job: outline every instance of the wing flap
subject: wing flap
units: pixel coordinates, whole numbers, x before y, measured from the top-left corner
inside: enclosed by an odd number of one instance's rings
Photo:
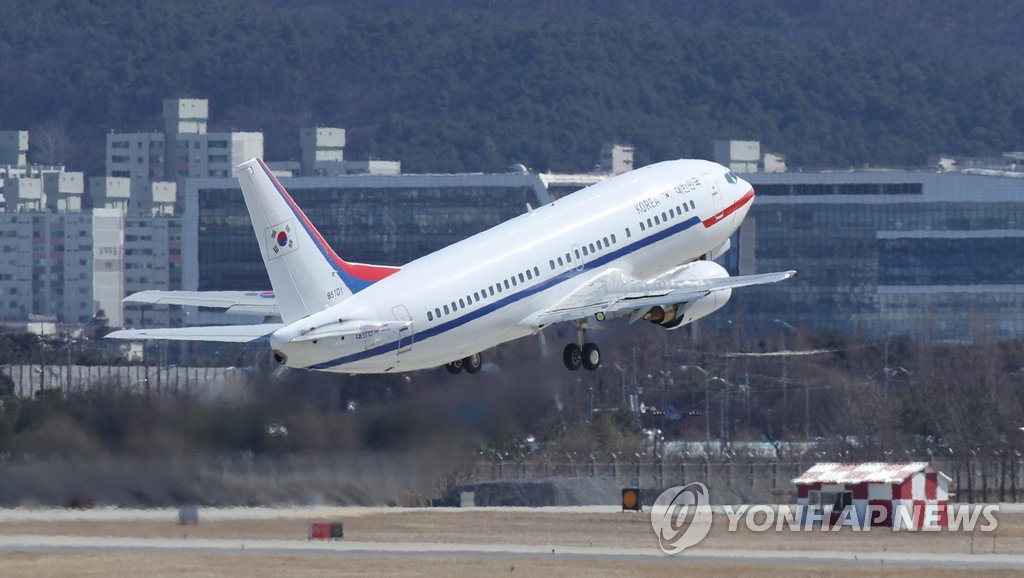
[[[118,330],[106,335],[105,338],[128,340],[166,340],[189,341],[234,342],[243,343],[253,341],[267,336],[284,325],[277,323],[265,324],[214,326]]]
[[[631,315],[632,320],[636,319],[635,311],[655,306],[689,302],[708,295],[712,292],[783,281],[795,276],[796,270],[773,273],[683,281],[675,284],[659,281],[650,282],[624,279],[624,275],[619,272],[613,277],[604,276],[589,283],[552,308],[538,313],[526,319],[524,323],[537,327],[562,322],[584,319],[600,313],[608,317]]]

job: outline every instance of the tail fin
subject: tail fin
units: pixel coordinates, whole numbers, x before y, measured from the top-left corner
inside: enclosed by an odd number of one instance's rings
[[[268,274],[277,299],[283,322],[289,323],[338,303],[375,282],[396,272],[399,268],[348,263],[338,257],[262,160],[253,158],[237,166],[236,171]]]

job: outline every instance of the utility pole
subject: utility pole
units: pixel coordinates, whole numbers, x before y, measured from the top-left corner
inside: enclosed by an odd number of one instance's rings
[[[809,387],[809,382],[804,378],[805,408],[805,441],[810,442],[809,427],[810,404]]]

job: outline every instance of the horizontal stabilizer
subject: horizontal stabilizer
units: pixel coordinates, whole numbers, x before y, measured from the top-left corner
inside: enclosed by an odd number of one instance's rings
[[[184,327],[174,328],[134,329],[114,331],[104,337],[109,338],[127,340],[151,340],[201,341],[220,342],[250,342],[267,336],[282,327],[281,323],[266,324]]]
[[[170,291],[148,290],[135,293],[123,299],[124,303],[163,305],[174,305],[204,307],[219,309],[224,309],[226,313],[256,315],[266,317],[278,316],[280,312],[273,291]]]

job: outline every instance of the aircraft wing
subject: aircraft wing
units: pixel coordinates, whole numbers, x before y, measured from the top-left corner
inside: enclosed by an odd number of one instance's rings
[[[161,340],[195,341],[232,342],[249,342],[265,337],[283,326],[279,323],[267,324],[183,327],[175,328],[133,329],[115,331],[105,336],[107,338],[129,340],[146,340],[150,339]]]
[[[689,302],[706,296],[715,291],[779,282],[793,277],[797,271],[789,271],[752,275],[681,281],[677,282],[665,281],[660,278],[647,281],[630,277],[618,271],[610,271],[578,289],[557,305],[527,318],[524,322],[537,328],[560,322],[575,321],[601,314],[606,318],[630,316],[630,322],[636,321],[651,307]]]
[[[151,304],[158,305],[177,305],[207,307],[218,309],[224,309],[226,313],[257,315],[265,317],[279,316],[279,310],[274,292],[267,291],[262,292],[252,291],[170,291],[148,290],[133,294],[123,299],[125,303]]]

